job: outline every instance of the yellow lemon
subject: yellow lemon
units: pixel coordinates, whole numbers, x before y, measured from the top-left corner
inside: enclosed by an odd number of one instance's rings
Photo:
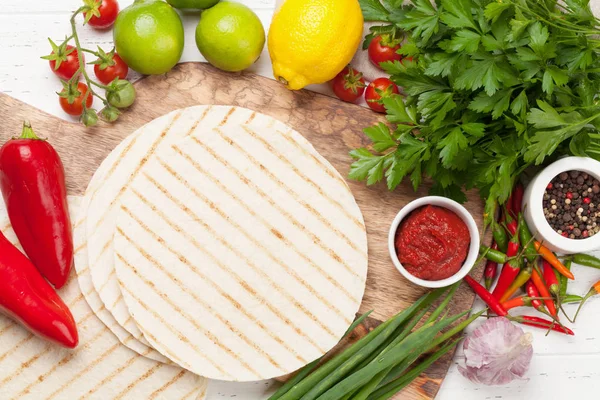
[[[286,0],[273,16],[268,36],[268,48],[273,66],[274,76],[292,90],[298,90],[310,84],[323,83],[333,79],[351,60],[361,41],[363,29],[363,18],[358,0]]]

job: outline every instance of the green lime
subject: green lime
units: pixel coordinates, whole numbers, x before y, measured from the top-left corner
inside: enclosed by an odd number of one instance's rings
[[[199,9],[203,10],[212,7],[221,0],[166,0],[169,4],[178,9]]]
[[[265,41],[265,33],[261,22],[254,12],[242,4],[224,1],[207,10],[202,12],[201,16],[195,35],[197,47],[205,58],[214,66],[225,71],[239,71],[247,68],[253,64],[261,54]]]
[[[114,26],[114,40],[117,53],[133,70],[143,74],[162,74],[167,72],[175,66],[182,55],[184,44],[184,31],[182,22],[176,11],[168,4],[160,0],[135,0],[134,3],[120,12]]]

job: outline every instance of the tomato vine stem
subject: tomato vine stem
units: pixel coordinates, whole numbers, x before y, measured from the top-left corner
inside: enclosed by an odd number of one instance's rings
[[[70,20],[72,33],[71,37],[74,41],[78,54],[78,58],[79,66],[78,70],[71,79],[71,81],[77,80],[80,73],[84,78],[87,84],[88,88],[86,92],[82,103],[84,108],[84,114],[86,109],[86,102],[90,93],[102,101],[105,106],[109,106],[106,99],[95,91],[92,86],[94,85],[101,88],[106,88],[106,86],[97,83],[90,78],[85,69],[86,64],[84,63],[83,56],[83,51],[97,55],[97,53],[82,47],[78,36],[76,25],[76,17],[87,9],[86,6],[82,6],[74,12]]]

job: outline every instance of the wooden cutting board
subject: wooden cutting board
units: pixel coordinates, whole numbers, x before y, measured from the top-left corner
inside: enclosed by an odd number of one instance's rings
[[[343,176],[347,176],[351,162],[348,152],[353,148],[369,145],[361,129],[378,122],[385,122],[385,118],[365,108],[342,102],[333,98],[305,90],[296,92],[289,91],[276,81],[249,73],[225,73],[203,63],[188,63],[179,65],[166,75],[146,77],[136,83],[138,101],[114,124],[101,123],[93,128],[86,128],[80,124],[63,121],[8,96],[0,93],[0,137],[3,142],[9,138],[20,134],[23,120],[30,120],[37,134],[48,139],[60,154],[66,168],[69,194],[81,195],[99,164],[120,141],[142,125],[175,109],[202,104],[234,105],[249,108],[279,119],[304,135],[314,146]],[[389,192],[383,183],[368,188],[363,182],[347,181],[363,213],[368,233],[369,267],[366,292],[360,312],[374,310],[369,326],[373,326],[405,308],[423,294],[424,290],[409,283],[394,267],[388,254],[387,239],[389,227],[398,210],[413,199],[427,195],[427,186],[416,192],[407,184],[400,185],[394,192]],[[435,365],[397,397],[409,399],[429,399],[434,398],[450,364],[450,356]],[[470,290],[462,287],[453,301],[452,312],[463,311],[471,307],[474,297]],[[471,191],[466,206],[481,226],[484,206],[475,191]]]

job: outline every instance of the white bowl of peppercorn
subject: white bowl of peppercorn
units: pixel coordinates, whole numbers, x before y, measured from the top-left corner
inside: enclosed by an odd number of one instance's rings
[[[568,254],[588,252],[600,248],[600,162],[590,158],[582,157],[565,157],[551,164],[534,177],[527,187],[523,201],[524,217],[533,235],[548,248],[553,251],[564,254]]]

